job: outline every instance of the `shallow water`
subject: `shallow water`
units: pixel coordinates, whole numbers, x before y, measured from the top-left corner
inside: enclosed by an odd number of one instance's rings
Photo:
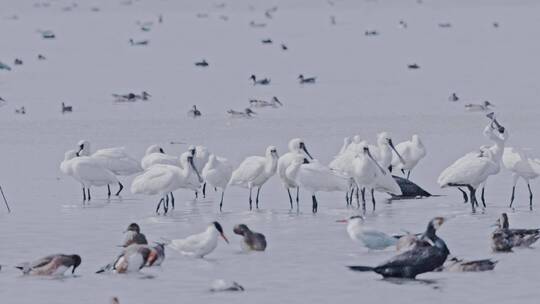
[[[488,208],[471,215],[470,206],[462,203],[459,191],[438,189],[436,176],[456,158],[487,143],[481,132],[487,122],[482,113],[465,113],[462,104],[490,99],[511,136],[508,144],[540,150],[534,131],[538,129],[538,52],[539,4],[532,1],[458,1],[451,5],[443,1],[427,1],[421,6],[412,1],[340,1],[332,8],[323,1],[278,1],[280,8],[271,22],[264,19],[263,10],[272,4],[254,1],[255,11],[250,12],[245,1],[236,1],[220,11],[211,1],[139,1],[128,7],[109,1],[82,2],[69,13],[60,9],[73,1],[53,1],[50,8],[35,8],[30,1],[4,1],[0,1],[0,61],[8,63],[20,56],[26,63],[10,72],[0,71],[0,96],[9,101],[0,108],[1,184],[14,211],[9,215],[0,207],[0,298],[3,303],[69,303],[106,303],[114,295],[123,303],[218,302],[298,303],[340,301],[384,301],[456,303],[503,302],[536,303],[540,295],[537,285],[540,252],[537,248],[518,250],[509,254],[491,254],[489,243],[490,226],[502,211],[510,213],[510,224],[516,227],[538,227],[538,211],[529,211],[526,189],[520,182],[517,189],[516,210],[507,209],[512,179],[506,171],[490,179],[487,189]],[[397,143],[416,133],[421,135],[429,154],[412,173],[412,179],[440,198],[388,202],[379,194],[376,211],[366,210],[367,225],[387,232],[422,231],[434,215],[449,218],[439,232],[454,255],[468,259],[491,258],[499,261],[495,271],[483,273],[428,273],[416,281],[384,280],[373,274],[347,271],[346,265],[375,265],[394,255],[393,251],[372,252],[349,240],[343,224],[334,222],[360,211],[346,207],[342,193],[319,194],[319,213],[313,216],[309,196],[301,192],[301,212],[290,211],[287,195],[275,177],[262,189],[260,210],[248,212],[247,190],[232,187],[226,194],[223,213],[218,213],[217,193],[195,202],[190,191],[177,191],[177,209],[166,217],[153,214],[158,198],[131,195],[127,187],[121,198],[105,199],[106,189],[94,189],[92,203],[83,206],[79,185],[57,170],[64,153],[84,137],[96,148],[122,145],[138,159],[149,144],[160,143],[171,155],[185,151],[186,145],[170,145],[171,140],[202,145],[237,164],[247,155],[259,155],[272,143],[283,154],[290,138],[304,137],[312,154],[326,164],[339,149],[344,136],[359,134],[373,143],[376,132],[389,131]],[[117,254],[123,231],[131,221],[138,222],[149,240],[181,237],[204,230],[209,221],[221,222],[232,244],[219,243],[217,250],[204,259],[189,259],[169,250],[163,267],[147,269],[136,275],[98,275],[93,273]],[[51,278],[22,277],[12,265],[56,252],[80,254],[84,260],[75,277]],[[286,106],[276,110],[261,110],[253,120],[228,120],[225,113],[228,108],[243,109],[249,98],[269,98],[275,94]],[[232,227],[240,222],[266,235],[269,247],[265,253],[243,253]],[[112,103],[111,93],[147,90],[153,95],[151,101],[119,105]],[[242,293],[209,293],[214,279],[235,280],[247,289]],[[157,13],[163,13],[165,22],[143,35],[134,24],[138,20],[156,20]],[[270,87],[253,87],[247,79],[252,73],[273,78]],[[297,73],[319,76],[315,86],[298,86],[295,79]],[[287,53],[275,46],[262,46],[258,40],[269,37],[290,46]],[[131,48],[126,41],[131,37],[151,39],[146,48]],[[54,41],[43,41],[35,29],[53,29],[58,36]],[[203,113],[202,119],[188,119],[185,112],[196,103]],[[247,26],[250,20],[269,22],[266,29],[252,29]],[[59,113],[61,101],[74,106],[74,113],[63,115]],[[205,57],[211,66],[203,71],[192,64]],[[455,104],[446,100],[454,90],[463,100]],[[366,29],[379,29],[381,36],[363,37]],[[14,115],[14,109],[25,105],[28,115]],[[405,65],[416,61],[422,68],[410,72]],[[437,28],[437,22],[453,22],[450,29]],[[209,12],[209,19],[196,19],[197,12]],[[397,28],[400,18],[410,25],[406,30]],[[98,14],[88,11],[93,4],[103,8]],[[329,15],[337,16],[338,25],[331,27]],[[39,52],[49,59],[40,63],[35,58]],[[226,23],[217,17],[222,13],[231,17]],[[495,19],[502,25],[497,30],[491,27]],[[16,22],[3,17],[18,14]],[[131,177],[122,181],[129,187]]]

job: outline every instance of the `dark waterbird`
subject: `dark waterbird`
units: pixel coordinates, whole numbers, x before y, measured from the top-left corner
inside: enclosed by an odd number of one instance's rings
[[[373,271],[385,277],[404,278],[414,279],[418,275],[427,272],[433,271],[443,265],[447,257],[450,253],[444,241],[436,235],[437,229],[444,223],[445,219],[441,217],[436,217],[429,222],[426,230],[421,238],[421,242],[419,242],[411,249],[390,259],[386,262],[378,266],[373,267],[367,266],[348,266],[351,270],[364,272]]]

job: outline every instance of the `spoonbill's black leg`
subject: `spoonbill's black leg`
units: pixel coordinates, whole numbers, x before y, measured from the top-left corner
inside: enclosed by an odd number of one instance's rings
[[[473,213],[475,213],[475,204],[477,204],[476,195],[476,189],[469,185],[467,185],[467,187],[470,192],[470,198],[472,210]]]
[[[315,195],[312,195],[312,211],[313,213],[317,213],[318,205],[317,200]]]
[[[483,205],[484,209],[486,206],[484,195],[485,191],[485,187],[483,187],[482,190],[481,194],[481,198]]]
[[[515,195],[515,186],[516,188],[515,184],[512,189],[511,201],[509,207],[512,208],[513,203]]]
[[[249,202],[250,212],[252,209],[252,187],[250,187],[249,189],[250,191],[249,198]]]
[[[531,190],[530,184],[528,183],[527,182],[529,193],[530,204],[530,208],[531,212],[533,208],[532,206],[533,194]]]
[[[82,188],[83,196],[83,204],[86,200],[86,196],[85,187]]]
[[[356,196],[355,194],[357,204],[357,208],[360,208],[360,202],[359,187],[356,187]],[[351,206],[352,204],[352,195],[351,197]],[[362,195],[364,195],[363,193]],[[353,190],[354,192],[354,189]]]
[[[287,192],[289,197],[290,202],[291,210],[293,209],[293,200],[291,195],[290,190],[291,189],[287,188]]]
[[[467,203],[468,201],[468,197],[465,191],[458,187],[457,189],[461,192],[462,192],[464,200],[464,203]]]
[[[362,188],[361,193],[363,203],[365,203],[365,188]]]
[[[171,199],[172,210],[173,209],[175,209],[175,199],[172,192],[170,193]]]
[[[110,198],[111,194],[110,185],[107,185],[108,191],[108,198]]]
[[[159,214],[159,209],[162,203],[163,201],[164,203],[164,198],[162,197],[158,203],[156,210],[156,214]]]
[[[90,189],[91,188],[87,188],[87,193],[88,201],[90,201],[91,200]]]
[[[203,185],[202,191],[203,197],[204,199],[206,196],[206,184],[207,186],[206,181]]]
[[[408,170],[407,177],[407,179],[408,181],[411,173],[411,170]]]
[[[221,195],[220,206],[220,213],[222,210],[222,208],[224,196],[224,190],[223,190]]]
[[[115,196],[119,196],[119,195],[123,189],[125,187],[121,184],[123,183],[118,182],[119,188],[119,189],[115,195]]]
[[[375,210],[376,203],[374,194],[374,190],[372,187],[371,191],[372,201],[373,206],[373,210]]]
[[[259,195],[261,188],[262,187],[258,187],[256,198],[256,209],[259,209],[259,205],[258,207],[259,201]]]

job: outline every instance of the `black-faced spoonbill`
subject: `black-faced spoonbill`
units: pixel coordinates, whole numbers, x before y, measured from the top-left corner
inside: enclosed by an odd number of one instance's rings
[[[279,157],[275,146],[270,146],[266,148],[265,156],[251,156],[246,158],[232,174],[230,185],[234,185],[250,189],[249,190],[249,202],[250,210],[252,210],[252,189],[257,187],[256,204],[256,208],[258,208],[260,190],[265,183],[276,173],[278,160]]]
[[[505,147],[502,159],[505,168],[512,172],[513,184],[511,198],[509,207],[511,208],[514,200],[515,190],[517,182],[520,178],[526,182],[529,193],[529,206],[532,211],[532,206],[533,194],[530,186],[529,181],[536,178],[540,175],[540,160],[533,158],[524,150],[511,147]]]
[[[289,151],[281,156],[278,161],[277,169],[278,175],[281,180],[283,185],[287,191],[289,197],[291,209],[293,209],[293,200],[290,191],[291,188],[296,188],[297,193],[296,198],[297,208],[299,203],[299,187],[294,181],[289,179],[286,175],[286,171],[287,169],[298,155],[308,157],[313,160],[313,158],[308,151],[305,143],[303,139],[295,138],[290,140],[288,145]]]
[[[208,161],[204,167],[202,171],[202,178],[212,187],[221,189],[220,211],[222,210],[223,200],[225,191],[230,181],[232,174],[233,170],[232,166],[227,159],[211,154]]]

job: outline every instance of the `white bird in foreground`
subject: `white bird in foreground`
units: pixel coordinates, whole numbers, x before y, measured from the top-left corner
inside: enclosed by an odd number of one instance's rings
[[[216,221],[210,224],[204,232],[186,237],[185,239],[178,239],[170,240],[169,246],[173,249],[179,252],[184,255],[193,257],[202,258],[207,255],[214,251],[217,246],[218,242],[218,236],[221,236],[228,244],[229,242],[224,234],[222,226]]]
[[[138,161],[126,153],[125,148],[121,147],[107,148],[98,150],[93,153],[91,151],[90,143],[85,140],[81,140],[78,144],[79,147],[78,156],[88,156],[93,158],[102,163],[102,165],[113,173],[118,176],[129,176],[142,171],[142,169]],[[115,195],[118,196],[123,189],[123,185],[118,181],[119,189]]]
[[[316,213],[318,209],[318,203],[316,197],[316,193],[320,191],[327,192],[333,192],[337,191],[345,193],[349,191],[353,184],[353,179],[328,167],[321,164],[316,160],[309,162],[303,155],[297,155],[291,164],[286,170],[286,174],[287,178],[293,181],[312,195],[312,212]]]
[[[115,175],[109,170],[103,166],[101,162],[91,157],[85,156],[81,156],[77,157],[77,151],[73,150],[65,152],[65,157],[60,166],[61,171],[65,174],[72,177],[81,183],[83,191],[83,202],[87,200],[91,200],[90,189],[93,186],[99,187],[102,186],[107,186],[119,183]],[[110,198],[110,189],[108,195]]]
[[[484,135],[496,143],[495,145],[488,149],[481,150],[480,152],[475,152],[469,153],[456,161],[442,172],[438,179],[438,183],[441,188],[450,187],[467,187],[470,193],[472,210],[475,211],[475,204],[478,204],[476,198],[476,189],[481,185],[485,183],[489,176],[496,174],[500,171],[500,163],[502,156],[505,142],[508,137],[508,133],[505,128],[498,123],[493,117],[491,122],[484,130]],[[465,198],[466,194],[462,191]]]
[[[306,146],[304,140],[299,138],[295,138],[290,140],[288,146],[290,151],[286,153],[279,157],[277,167],[277,171],[283,185],[287,191],[289,197],[291,209],[293,209],[293,200],[290,191],[291,188],[296,188],[297,193],[296,198],[297,208],[299,203],[299,187],[295,181],[289,179],[286,175],[286,170],[291,164],[298,155],[303,156],[305,155],[311,159],[313,158],[308,151]]]
[[[260,190],[264,183],[276,173],[278,158],[277,150],[275,146],[270,146],[266,148],[265,156],[251,156],[246,158],[233,173],[229,184],[238,186],[248,188],[250,193],[249,200],[250,210],[252,210],[252,189],[257,187],[256,206],[258,209],[259,196]]]
[[[529,180],[537,178],[540,174],[540,159],[533,158],[524,150],[512,147],[508,147],[504,149],[502,161],[506,169],[512,172],[513,181],[513,185],[511,199],[509,208],[511,208],[514,200],[515,190],[517,182],[520,178],[526,181],[529,192],[530,208],[532,211],[532,204],[533,194],[530,187]]]
[[[426,149],[423,144],[420,138],[417,134],[414,134],[411,139],[412,140],[402,142],[396,145],[396,151],[401,155],[403,162],[394,154],[391,164],[392,168],[396,168],[400,170],[405,174],[405,171],[407,171],[407,179],[409,179],[412,169],[414,169],[420,160],[426,156]]]
[[[163,203],[165,215],[168,210],[168,195],[174,191],[181,188],[190,188],[190,179],[196,178],[200,181],[203,181],[193,163],[193,156],[187,153],[183,153],[180,160],[183,168],[171,165],[155,165],[151,167],[142,174],[136,177],[133,181],[131,188],[132,193],[137,194],[155,195],[159,194],[161,197],[156,209],[156,213],[159,212],[160,205]]]
[[[354,241],[361,241],[368,249],[373,250],[383,250],[388,247],[397,245],[399,239],[380,231],[363,226],[364,218],[358,215],[355,216],[351,216],[349,219],[339,220],[337,222],[347,223],[347,232],[350,238]]]
[[[233,170],[232,166],[227,159],[211,154],[208,161],[202,170],[202,178],[212,187],[221,189],[220,211],[222,210],[223,200],[225,191],[228,185],[232,175]]]

